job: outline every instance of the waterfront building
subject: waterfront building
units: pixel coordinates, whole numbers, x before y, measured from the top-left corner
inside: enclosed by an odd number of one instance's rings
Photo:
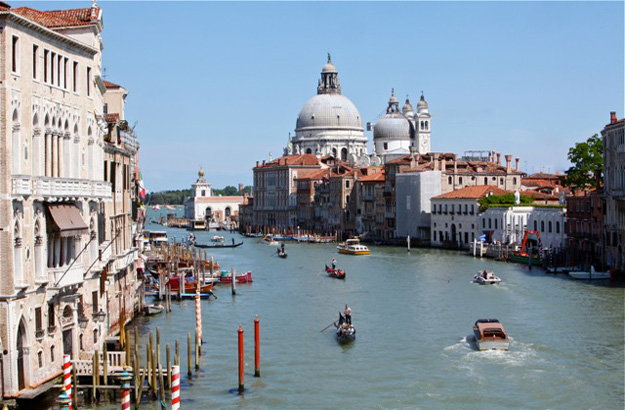
[[[603,139],[604,155],[604,188],[605,210],[605,264],[621,272],[625,271],[625,118],[617,119],[616,112],[610,112],[610,123],[605,126],[601,133]]]
[[[492,195],[499,196],[511,193],[497,187],[485,185],[467,187],[440,195],[431,198],[431,245],[437,247],[467,248],[476,239],[481,235],[482,230],[479,225],[480,205],[478,200]]]
[[[500,163],[501,154],[489,151],[486,156],[474,156],[459,158],[454,153],[429,153],[421,155],[413,151],[413,153],[384,163],[386,178],[385,188],[383,194],[386,202],[385,215],[384,239],[389,240],[399,237],[396,226],[396,210],[397,204],[405,204],[406,198],[398,198],[396,192],[396,183],[397,175],[408,172],[440,171],[441,183],[441,195],[468,186],[475,186],[484,185],[497,187],[501,189],[512,191],[521,190],[521,177],[525,175],[518,167],[519,163],[518,157],[513,169],[511,155],[505,155],[506,162],[505,166]]]
[[[371,166],[359,170],[363,176],[358,177],[356,181],[356,195],[354,195],[356,203],[356,230],[358,235],[362,235],[366,239],[370,239],[375,240],[380,238],[384,220],[384,207],[383,192],[385,180],[384,169],[382,166]]]
[[[269,161],[257,162],[253,170],[254,177],[253,194],[254,198],[253,205],[254,220],[253,225],[255,231],[261,230],[265,232],[276,230],[280,231],[296,228],[298,219],[297,208],[297,178],[303,177],[329,166],[314,154],[299,154],[297,155],[288,155]]]
[[[397,237],[404,238],[410,236],[415,243],[424,244],[429,243],[430,235],[431,198],[435,197],[441,194],[441,170],[433,171],[413,172],[407,172],[396,175],[396,227]]]
[[[352,235],[356,233],[355,212],[355,203],[351,197],[355,184],[357,170],[344,163],[334,163],[333,161],[328,173],[315,187],[315,229],[322,232]]]
[[[604,213],[605,205],[603,197],[603,189],[589,191],[581,195],[567,197],[566,202],[567,211],[566,232],[566,245],[570,258],[572,264],[594,265],[598,268],[606,262],[603,259],[603,253],[605,250],[602,246],[602,240],[604,236]]]
[[[285,150],[285,155],[313,154],[319,157],[330,155],[336,158],[354,163],[361,157],[367,157],[367,138],[364,134],[363,121],[357,108],[342,92],[336,68],[328,55],[327,64],[322,68],[321,75],[317,88],[317,94],[308,100],[300,111],[296,123],[295,136],[289,140],[289,145]]]
[[[208,228],[238,229],[238,220],[239,208],[244,202],[244,196],[213,196],[212,185],[206,181],[204,170],[200,168],[196,182],[191,185],[191,196],[185,199],[184,205],[185,209],[185,217],[191,220],[205,220]]]
[[[310,230],[315,229],[315,221],[316,223],[315,212],[316,207],[315,198],[316,186],[320,184],[324,178],[328,178],[331,172],[329,168],[323,168],[309,174],[296,178],[297,192],[297,199],[296,203],[297,211],[297,227],[304,230]]]
[[[422,94],[417,106],[416,114],[407,96],[404,106],[400,111],[398,102],[393,90],[387,106],[386,112],[373,126],[373,133],[374,153],[385,162],[410,154],[412,149],[419,154],[425,154],[430,152],[431,144],[430,134],[431,130],[431,117],[427,102]]]
[[[538,232],[541,240],[541,246],[545,248],[560,249],[564,247],[566,238],[564,229],[566,217],[566,209],[562,207],[540,207],[515,205],[513,206],[502,206],[490,207],[479,215],[479,224],[480,236],[484,235],[487,242],[499,242],[503,244],[521,246],[526,231],[531,230]]]
[[[107,337],[119,329],[119,319],[130,318],[123,310],[133,310],[134,299],[130,290],[139,286],[134,276],[136,257],[131,203],[135,184],[130,175],[136,166],[137,138],[123,128],[123,91],[109,88],[101,78],[102,50],[102,11],[94,2],[91,8],[50,11],[41,11],[26,7],[14,8],[0,2],[0,43],[6,64],[0,65],[0,80],[3,85],[0,101],[2,144],[0,151],[0,221],[0,275],[0,386],[4,397],[30,398],[44,391],[61,372],[63,355],[68,354],[74,359],[89,358]],[[106,116],[105,101],[118,117]]]
[[[535,173],[521,177],[521,184],[522,190],[542,192],[542,193],[549,194],[560,195],[560,193],[564,191],[566,196],[569,192],[568,188],[562,186],[562,179],[567,176],[564,174]]]

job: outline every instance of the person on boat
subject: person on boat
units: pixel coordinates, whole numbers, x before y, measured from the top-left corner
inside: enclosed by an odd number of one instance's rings
[[[482,275],[484,279],[487,279],[487,272],[488,271],[484,270],[482,271]]]
[[[334,257],[332,260],[332,269],[335,270],[336,268],[336,260]]]
[[[233,237],[232,239],[232,245],[236,244],[235,243],[235,239]]]
[[[353,324],[352,323],[351,318],[351,313],[352,315],[351,307],[350,309],[346,303],[345,308],[345,309],[343,313],[345,317],[345,323],[349,325]]]
[[[285,244],[283,243],[282,242],[280,246],[281,248],[281,253],[283,253],[284,255],[285,251]]]

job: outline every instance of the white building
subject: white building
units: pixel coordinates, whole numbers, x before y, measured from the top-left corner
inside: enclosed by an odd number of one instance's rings
[[[441,193],[441,171],[426,171],[415,173],[405,173],[397,175],[396,180],[396,199],[397,237],[404,237],[410,236],[413,240],[421,240],[428,241],[430,234],[431,198],[435,197]]]
[[[191,196],[185,200],[185,217],[194,220],[204,220],[211,224],[210,227],[230,228],[235,229],[238,223],[239,206],[244,204],[244,196],[213,196],[212,189],[212,185],[205,180],[204,176],[204,172],[201,168],[198,172],[198,178],[191,188]]]
[[[480,235],[484,234],[489,242],[499,242],[506,244],[521,246],[526,231],[535,231],[539,233],[542,248],[564,248],[566,238],[564,230],[566,213],[563,207],[510,206],[508,207],[491,207],[479,216],[479,223]]]
[[[415,113],[407,97],[401,112],[399,108],[399,103],[393,92],[389,100],[386,112],[373,126],[373,133],[375,154],[382,158],[383,163],[407,155],[414,151],[414,153],[423,154],[430,152],[431,148],[430,132],[431,128],[431,116],[427,103],[422,95],[417,106],[417,113]]]
[[[431,246],[447,246],[465,248],[469,247],[471,243],[481,235],[481,230],[479,226],[479,213],[480,205],[478,200],[491,195],[502,195],[510,193],[494,186],[483,185],[479,186],[470,186],[431,198],[432,207],[431,224]]]
[[[313,154],[319,157],[329,155],[354,163],[361,157],[367,157],[367,138],[364,134],[363,121],[357,108],[349,99],[342,94],[337,71],[328,54],[328,63],[323,67],[317,89],[317,94],[308,100],[301,109],[297,119],[295,134],[285,151],[285,155],[298,154]]]

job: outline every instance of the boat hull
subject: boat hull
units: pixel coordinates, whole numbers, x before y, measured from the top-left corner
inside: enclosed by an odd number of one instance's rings
[[[576,271],[572,271],[567,274],[572,277],[576,279],[589,280],[593,280],[610,279],[610,272],[592,272]]]
[[[240,275],[236,275],[236,283],[249,283],[253,281],[251,272],[247,272],[247,273]],[[220,276],[219,281],[220,279],[220,283],[232,283],[232,276],[230,275],[228,276]]]
[[[481,341],[476,339],[476,343],[478,350],[483,351],[494,350],[498,350],[509,351],[509,341],[493,341],[485,340]]]
[[[513,254],[509,256],[509,261],[511,262],[524,264],[526,265],[530,263],[529,257],[527,256],[520,255],[516,254]],[[531,265],[536,266],[542,266],[542,262],[540,258],[532,258],[531,261]]]
[[[327,266],[326,267],[325,269],[328,276],[333,277],[339,279],[345,279],[345,275],[346,275],[345,271],[336,269],[333,269]]]
[[[355,328],[353,332],[343,332],[339,330],[337,330],[336,335],[337,340],[339,344],[347,344],[355,341],[356,337],[356,333]]]
[[[339,253],[343,254],[352,255],[370,255],[370,250],[354,251],[346,249],[339,249]]]

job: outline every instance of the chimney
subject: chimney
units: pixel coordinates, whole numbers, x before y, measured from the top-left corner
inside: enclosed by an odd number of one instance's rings
[[[242,183],[239,183],[238,186],[238,191],[241,192],[242,192],[243,188],[244,187]]]
[[[496,158],[497,165],[501,165],[500,160],[501,155],[500,153],[496,153],[497,159]]]
[[[505,155],[506,165],[506,172],[509,173],[511,172],[512,158],[512,156],[510,155]]]
[[[613,112],[610,112],[610,123],[612,124],[616,122],[617,122],[616,112],[615,111],[611,111]]]
[[[256,161],[256,167],[260,166],[259,165],[259,161]]]
[[[457,161],[455,157],[454,159],[454,163],[453,161],[454,169],[454,174],[457,174]]]
[[[265,166],[265,160],[263,160],[262,165]]]
[[[434,153],[433,156],[434,160],[433,161],[434,165],[433,170],[438,170],[439,165],[438,163],[438,159],[439,155],[438,153]]]
[[[519,172],[519,163],[520,159],[521,158],[517,157],[515,159],[516,164],[515,165],[515,171]]]
[[[440,170],[444,172],[446,169],[445,161],[445,157],[444,156],[441,160],[440,165]]]

